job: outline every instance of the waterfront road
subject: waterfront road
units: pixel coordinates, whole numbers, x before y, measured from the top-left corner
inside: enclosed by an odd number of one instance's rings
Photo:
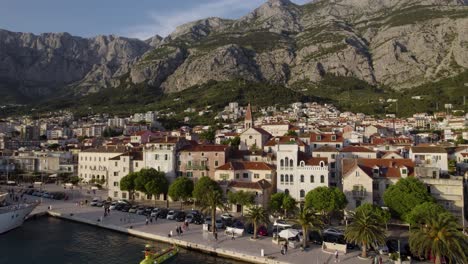
[[[215,240],[211,233],[202,230],[202,226],[191,224],[188,231],[187,229],[181,236],[177,236],[175,230],[176,226],[183,224],[172,220],[159,219],[155,222],[146,225],[146,217],[140,215],[125,213],[117,211],[111,211],[110,215],[104,218],[104,212],[103,208],[87,206],[79,206],[78,200],[84,198],[80,195],[76,195],[77,200],[59,201],[46,199],[42,199],[42,204],[36,208],[33,214],[42,214],[48,211],[52,215],[77,221],[115,229],[138,231],[148,235],[148,237],[157,237],[164,238],[166,242],[186,242],[201,248],[210,249],[215,249],[219,252],[224,250],[238,254],[248,256],[255,257],[259,259],[268,259],[270,263],[295,263],[299,264],[311,263],[315,264],[334,263],[335,261],[333,254],[323,252],[320,246],[313,245],[305,251],[299,249],[289,249],[287,255],[280,254],[280,246],[273,243],[271,237],[264,237],[252,242],[249,234],[242,237],[238,237],[233,240],[222,232],[218,232],[218,240]],[[352,250],[344,255],[339,255],[339,262],[353,264],[372,263],[372,260],[362,260],[357,257],[360,252],[357,250]],[[172,229],[175,238],[169,239],[167,236]],[[27,196],[27,200],[37,200],[37,197]],[[265,258],[260,257],[262,248],[264,250]],[[51,206],[51,210],[47,209]]]

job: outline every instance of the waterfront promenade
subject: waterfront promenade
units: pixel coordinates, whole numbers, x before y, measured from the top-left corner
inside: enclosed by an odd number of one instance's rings
[[[156,240],[168,243],[175,243],[189,249],[197,250],[214,253],[221,256],[233,258],[245,261],[260,263],[312,263],[316,264],[331,263],[335,262],[333,254],[329,254],[322,251],[321,247],[317,245],[312,245],[307,251],[301,251],[301,249],[289,249],[287,255],[281,255],[279,246],[273,243],[271,237],[267,237],[261,238],[255,241],[250,240],[250,235],[246,234],[242,237],[238,237],[234,240],[227,236],[221,230],[218,234],[217,242],[210,233],[203,231],[201,225],[190,225],[189,230],[184,232],[182,236],[177,236],[175,231],[176,225],[182,224],[173,220],[158,219],[156,223],[145,225],[145,216],[114,211],[111,211],[109,216],[103,218],[104,212],[103,208],[77,205],[77,201],[84,197],[76,194],[76,200],[60,201],[46,199],[42,199],[42,204],[37,207],[32,215],[48,214],[52,216],[97,226],[153,240]],[[371,263],[371,260],[362,260],[357,257],[361,251],[353,250],[344,255],[340,255],[339,258],[340,263],[358,264],[365,263]],[[169,239],[168,234],[172,230],[175,236]],[[27,199],[36,200],[39,198],[30,196]],[[263,249],[265,256],[261,258],[261,249]],[[48,210],[49,205],[52,209]]]

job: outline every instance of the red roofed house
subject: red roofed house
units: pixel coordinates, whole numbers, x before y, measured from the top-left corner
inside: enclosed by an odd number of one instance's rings
[[[186,177],[197,179],[204,176],[208,176],[214,180],[215,174],[215,170],[216,168],[225,164],[229,157],[229,147],[225,145],[211,145],[201,144],[199,145],[189,145],[182,148],[181,149],[178,154],[178,159],[177,163],[179,176],[188,176]]]
[[[215,180],[220,182],[221,187],[227,192],[225,193],[239,191],[241,190],[255,193],[255,201],[257,205],[267,207],[271,195],[275,189],[276,184],[275,181],[275,166],[264,162],[235,161],[233,162],[229,162],[217,168],[215,172]],[[234,205],[233,211],[238,212],[242,211],[242,206],[238,205]]]
[[[152,132],[148,130],[144,130],[146,131],[138,131],[131,135],[131,141],[129,142],[134,143],[145,144],[149,142],[151,137],[156,135]]]
[[[329,146],[334,147],[340,150],[344,145],[344,139],[340,133],[334,134],[336,133],[311,133],[309,138],[309,144],[310,148],[312,151],[315,149],[325,146]]]
[[[342,159],[343,190],[348,200],[347,210],[353,210],[362,204],[367,203],[383,206],[383,195],[386,189],[388,189],[390,185],[396,183],[400,178],[404,178],[410,176],[414,176],[414,171],[415,165],[413,161],[409,159],[375,159],[360,158],[356,159]]]

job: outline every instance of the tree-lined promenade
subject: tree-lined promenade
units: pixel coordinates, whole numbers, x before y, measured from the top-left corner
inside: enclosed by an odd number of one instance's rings
[[[175,201],[187,201],[191,200],[207,215],[211,217],[211,226],[216,226],[215,222],[220,213],[227,212],[231,205],[240,205],[243,213],[245,206],[247,214],[241,214],[240,219],[253,225],[253,240],[258,239],[258,229],[260,225],[269,225],[276,219],[280,218],[298,225],[304,235],[300,237],[302,250],[310,247],[308,234],[312,231],[320,232],[333,223],[332,219],[342,219],[344,214],[351,223],[344,228],[344,239],[349,243],[358,245],[361,251],[361,258],[369,258],[368,250],[384,246],[388,237],[388,228],[387,223],[393,218],[409,224],[409,245],[412,254],[439,263],[446,261],[453,263],[468,263],[467,254],[464,249],[468,247],[467,237],[463,235],[455,218],[441,206],[436,203],[434,198],[428,193],[424,184],[415,178],[411,177],[400,180],[386,191],[384,195],[384,201],[389,210],[385,210],[378,206],[369,204],[362,204],[354,212],[344,212],[347,203],[346,197],[342,191],[334,187],[319,187],[308,192],[302,204],[286,193],[276,193],[271,196],[268,207],[264,208],[256,204],[254,193],[244,191],[232,192],[225,194],[217,182],[205,176],[193,183],[191,179],[184,177],[180,177],[169,186],[167,182],[163,180],[162,173],[150,169],[131,174],[123,178],[121,182],[121,189],[131,192],[138,190],[150,195],[168,195]],[[393,259],[397,259],[401,255],[397,252],[389,256]],[[215,237],[217,232],[216,228],[212,228],[211,232]]]

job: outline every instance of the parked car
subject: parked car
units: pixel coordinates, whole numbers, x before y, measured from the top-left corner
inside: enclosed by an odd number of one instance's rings
[[[187,215],[186,213],[185,221],[189,222],[187,223],[192,223],[193,222],[193,218],[194,218],[193,214],[189,213]]]
[[[230,214],[228,213],[225,213],[221,214],[221,219],[224,220],[232,219],[234,217]]]
[[[128,211],[130,213],[136,213],[138,208],[136,206],[132,206]]]
[[[257,235],[262,236],[268,236],[268,229],[266,227],[262,225],[263,226],[259,226],[257,230]],[[254,228],[253,224],[250,224],[246,227],[247,233],[252,234],[254,233]]]
[[[132,207],[131,205],[122,205],[122,207],[121,211],[124,212],[129,212]]]
[[[192,223],[199,225],[204,223],[204,220],[201,214],[194,214],[193,217]]]
[[[118,205],[117,203],[114,209],[114,210],[121,211],[123,210],[121,209],[123,209],[125,205],[121,204],[118,203]]]
[[[146,207],[144,213],[144,215],[149,216],[151,216],[152,210],[153,212],[154,207]]]
[[[136,211],[136,214],[141,215],[143,215],[145,212],[146,208],[144,207],[138,207]]]
[[[96,198],[92,198],[94,199],[90,202],[90,206],[99,206],[97,205],[101,203],[100,200],[101,199]]]
[[[109,207],[109,210],[116,210],[116,206],[119,204],[116,202],[112,202]]]
[[[317,231],[314,230],[309,232],[309,241],[313,243],[313,244],[322,245],[323,243],[323,238],[321,234]]]
[[[219,218],[215,220],[216,229],[224,229],[225,227],[225,226],[222,220],[220,219],[222,218]]]
[[[177,211],[171,210],[167,213],[166,219],[170,220],[174,220],[174,219],[176,212]]]
[[[160,217],[159,216],[160,209],[158,208],[153,208],[150,214],[151,217],[156,217],[156,216]]]
[[[277,221],[276,219],[273,225],[274,227],[278,227],[286,229],[288,228],[292,228],[292,224],[287,223],[285,220],[279,219]]]
[[[388,248],[389,253],[394,253],[398,251],[398,240],[394,239],[390,239],[386,241],[386,245]]]
[[[186,213],[181,211],[179,211],[175,213],[174,218],[177,222],[181,222],[185,221],[186,215]]]
[[[343,231],[333,228],[326,228],[328,229],[324,229],[322,232],[324,235],[327,234],[331,235],[340,236],[344,235]]]
[[[167,218],[167,213],[168,215],[169,210],[165,208],[161,208],[158,213],[158,218],[165,218],[163,219]]]

